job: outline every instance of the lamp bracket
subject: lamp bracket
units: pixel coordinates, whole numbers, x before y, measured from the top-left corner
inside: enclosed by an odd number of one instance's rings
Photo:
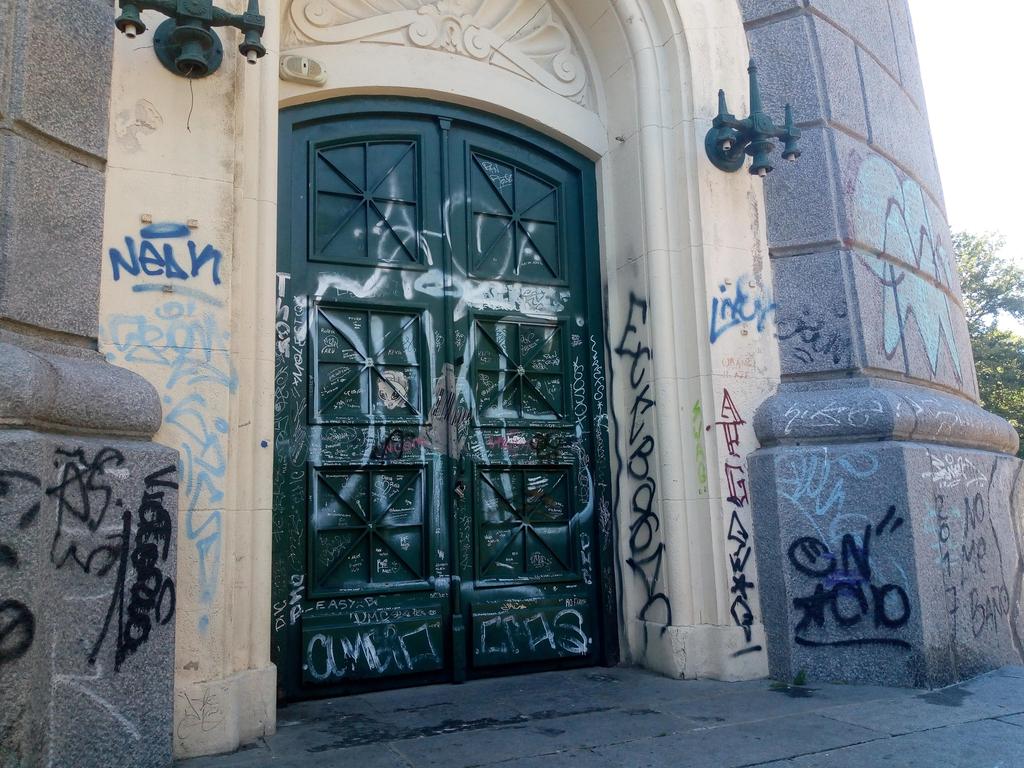
[[[771,118],[763,109],[756,67],[751,60],[748,70],[750,87],[750,117],[740,120],[729,113],[724,90],[719,90],[719,110],[705,139],[706,153],[714,166],[726,172],[735,172],[742,168],[748,155],[752,159],[750,174],[764,177],[773,170],[771,156],[777,139],[783,143],[783,159],[796,160],[801,154],[798,144],[802,132],[796,127],[792,107],[788,103],[785,108],[785,120],[783,126],[776,126]]]
[[[170,72],[189,78],[207,77],[218,69],[223,59],[223,46],[213,27],[235,27],[244,34],[238,51],[253,65],[268,52],[261,42],[267,21],[259,12],[259,0],[249,0],[245,13],[235,14],[214,5],[214,0],[119,0],[120,14],[115,21],[115,26],[130,38],[146,32],[147,26],[141,15],[143,11],[155,11],[169,17],[157,27],[154,37],[154,48],[159,60]]]
[[[158,26],[154,33],[154,47],[157,57],[163,66],[173,73],[194,79],[208,76],[217,70],[222,63],[224,50],[218,35],[209,29],[195,28],[192,33],[200,43],[205,68],[198,67],[189,72],[187,68],[183,71],[177,63],[182,55],[182,42],[175,42],[175,33],[178,29],[177,21],[168,18]]]

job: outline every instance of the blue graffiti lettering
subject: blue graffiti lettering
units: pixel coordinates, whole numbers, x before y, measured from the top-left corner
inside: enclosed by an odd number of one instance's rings
[[[113,247],[109,249],[109,257],[114,281],[120,281],[123,273],[137,278],[140,274],[151,277],[164,277],[183,281],[197,277],[208,264],[213,286],[221,283],[220,271],[223,253],[209,244],[200,249],[193,240],[187,240],[188,269],[183,268],[175,254],[174,244],[167,242],[158,243],[153,241],[179,240],[189,237],[190,231],[188,227],[180,224],[165,223],[150,225],[141,229],[139,243],[133,236],[124,236],[124,251]]]
[[[206,398],[194,392],[175,402],[171,397],[164,397],[167,410],[164,419],[165,425],[175,426],[181,435],[180,448],[181,475],[187,503],[184,529],[188,538],[195,543],[198,557],[200,598],[203,603],[210,603],[215,595],[220,564],[220,541],[222,530],[221,510],[202,510],[204,498],[209,505],[216,505],[224,499],[222,483],[226,473],[227,463],[222,441],[228,432],[228,424],[223,418],[214,418],[210,425]]]
[[[764,332],[769,317],[776,311],[776,304],[766,297],[750,295],[743,286],[744,278],[736,280],[733,295],[729,296],[726,284],[719,285],[719,291],[724,296],[712,298],[710,324],[710,342],[714,343],[729,330],[745,323],[756,321],[756,329],[758,333]]]
[[[220,415],[226,413],[227,403],[220,400],[224,393],[237,390],[237,377],[230,358],[230,334],[222,329],[218,311],[224,302],[195,289],[180,288],[176,297],[160,303],[147,313],[110,315],[99,331],[109,360],[137,369],[163,393],[164,422],[158,439],[179,449],[179,471],[183,521],[181,529],[194,547],[198,566],[198,595],[201,605],[208,608],[216,597],[221,569],[221,545],[227,462],[228,422]],[[197,627],[204,632],[209,625],[209,614],[205,611],[198,616]]]

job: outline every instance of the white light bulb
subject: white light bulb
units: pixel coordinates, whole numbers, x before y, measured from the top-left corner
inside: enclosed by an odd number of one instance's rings
[[[127,23],[124,28],[124,32],[125,36],[129,39],[135,39],[138,33],[138,27],[133,23]]]
[[[247,62],[250,64],[256,64],[258,60],[257,52],[251,48],[246,55]]]
[[[762,178],[765,178],[768,174],[768,172],[766,168],[759,168],[758,171],[758,176]]]
[[[723,151],[727,153],[731,151],[733,147],[733,142],[730,140],[725,140],[722,145]]]

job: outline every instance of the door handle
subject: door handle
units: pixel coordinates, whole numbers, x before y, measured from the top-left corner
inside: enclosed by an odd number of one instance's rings
[[[460,479],[455,483],[454,488],[454,493],[457,499],[462,500],[465,495],[466,486],[464,481]]]

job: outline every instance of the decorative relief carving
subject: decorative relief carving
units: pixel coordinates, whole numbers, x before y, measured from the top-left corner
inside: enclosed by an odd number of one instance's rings
[[[486,62],[537,82],[555,93],[582,104],[588,101],[587,72],[567,25],[547,0],[291,0],[284,26],[284,48],[291,48],[314,44],[334,44],[364,42],[415,46],[449,52]]]

